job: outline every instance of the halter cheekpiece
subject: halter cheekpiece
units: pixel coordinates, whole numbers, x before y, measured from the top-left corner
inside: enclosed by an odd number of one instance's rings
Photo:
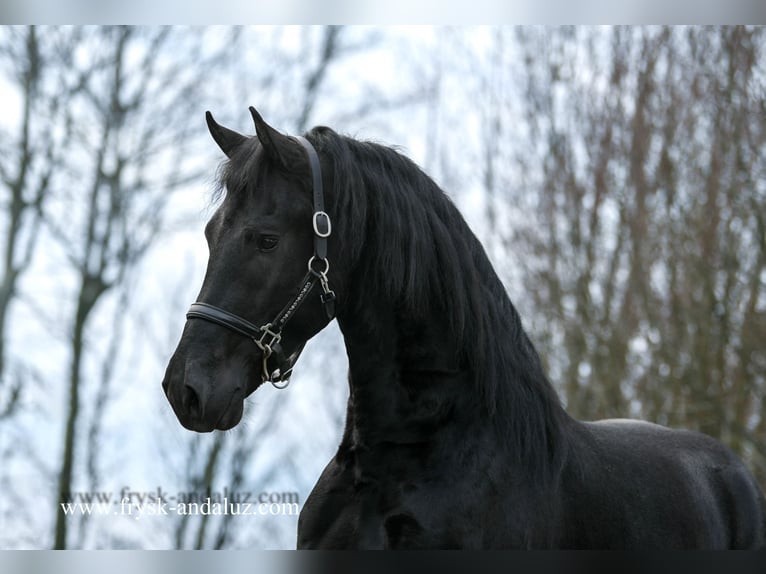
[[[314,251],[307,264],[307,272],[296,295],[288,302],[273,320],[260,327],[232,313],[204,302],[196,302],[191,305],[187,313],[187,319],[203,319],[230,329],[253,340],[263,354],[262,369],[263,382],[270,381],[275,388],[282,389],[288,386],[293,364],[286,364],[281,342],[283,329],[287,323],[295,314],[318,282],[321,288],[320,299],[328,319],[335,318],[335,292],[330,289],[327,275],[330,265],[327,256],[327,241],[333,229],[330,218],[325,210],[320,163],[315,149],[307,139],[299,136],[293,136],[307,152],[312,176]],[[277,368],[270,370],[268,364],[270,357],[276,358]]]

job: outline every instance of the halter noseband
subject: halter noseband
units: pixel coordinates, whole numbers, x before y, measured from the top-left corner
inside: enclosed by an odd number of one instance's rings
[[[272,321],[259,327],[252,323],[234,314],[204,302],[196,302],[191,305],[187,313],[187,319],[202,319],[225,327],[253,340],[263,354],[263,381],[270,381],[275,388],[282,389],[288,385],[293,365],[297,357],[287,364],[281,345],[282,331],[286,324],[290,320],[318,282],[322,290],[320,298],[327,316],[331,320],[335,315],[335,293],[330,289],[327,276],[329,269],[329,261],[327,257],[327,240],[333,230],[329,215],[325,212],[321,172],[318,155],[310,142],[301,136],[294,137],[307,151],[312,176],[313,208],[312,224],[314,235],[314,252],[308,261],[308,269],[297,295],[290,300]],[[272,372],[268,366],[268,361],[273,355],[277,360],[277,367]]]

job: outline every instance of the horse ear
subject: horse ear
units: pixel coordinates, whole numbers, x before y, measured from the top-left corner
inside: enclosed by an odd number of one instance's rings
[[[206,111],[206,119],[209,130],[213,138],[227,157],[231,158],[233,152],[236,148],[247,140],[247,137],[234,131],[220,125],[215,121],[211,113],[212,112]]]
[[[296,162],[300,162],[303,157],[299,144],[293,139],[279,132],[266,123],[253,106],[249,107],[254,122],[257,136],[268,156],[285,168],[294,167]]]

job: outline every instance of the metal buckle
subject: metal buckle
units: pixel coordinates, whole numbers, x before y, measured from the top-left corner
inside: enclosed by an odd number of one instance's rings
[[[270,372],[268,366],[268,361],[273,352],[273,346],[281,341],[281,332],[272,330],[272,324],[268,323],[260,328],[261,334],[260,338],[252,338],[256,345],[261,349],[263,354],[262,365],[262,373],[263,381],[270,381],[275,388],[282,389],[286,387],[289,382],[289,371],[287,381],[282,375],[278,367],[274,372]],[[271,337],[271,341],[265,342],[266,337]],[[285,384],[279,385],[280,381]]]
[[[280,342],[281,338],[281,333],[272,331],[272,324],[268,323],[260,328],[262,334],[260,338],[253,338],[253,340],[256,344],[263,352],[267,359],[272,354],[272,346],[276,343]],[[272,339],[267,343],[263,342],[268,335]]]
[[[326,238],[331,235],[332,229],[331,221],[328,214],[322,210],[314,212],[312,221],[314,233],[321,238]],[[320,217],[324,218],[324,223],[326,223],[326,231],[320,231],[320,226],[319,219]]]

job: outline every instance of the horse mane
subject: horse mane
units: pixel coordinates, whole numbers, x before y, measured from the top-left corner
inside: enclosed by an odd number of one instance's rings
[[[412,316],[425,320],[437,313],[448,316],[450,336],[462,362],[471,370],[486,413],[512,451],[527,464],[536,460],[540,471],[560,466],[564,443],[562,423],[568,418],[553,387],[545,375],[539,356],[524,330],[519,316],[482,246],[452,202],[436,183],[413,162],[393,148],[340,135],[326,127],[317,127],[305,135],[332,167],[334,182],[333,204],[329,207],[338,236],[343,237],[341,257],[355,265],[362,256],[376,258],[371,268],[383,270],[373,281],[402,310]]]

